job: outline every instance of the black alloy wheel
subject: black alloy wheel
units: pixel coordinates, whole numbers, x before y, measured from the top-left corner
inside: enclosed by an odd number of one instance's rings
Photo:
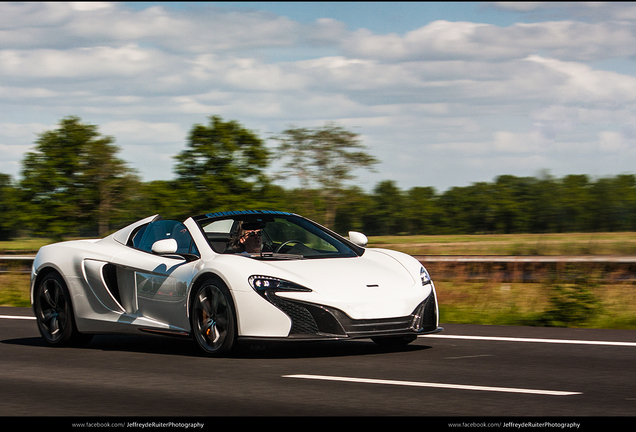
[[[62,277],[57,272],[50,272],[39,280],[35,288],[33,307],[40,333],[47,344],[53,346],[77,346],[86,344],[92,339],[92,335],[83,334],[77,331],[75,324],[72,306],[67,286]]]
[[[219,356],[229,353],[234,345],[236,338],[236,324],[233,301],[229,290],[220,282],[213,280],[205,281],[197,291],[193,299],[191,315],[191,325],[194,338],[203,352],[211,356]]]

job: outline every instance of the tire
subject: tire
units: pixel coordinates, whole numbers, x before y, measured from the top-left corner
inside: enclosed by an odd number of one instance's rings
[[[35,289],[33,309],[41,336],[48,345],[57,347],[68,346],[81,346],[87,344],[92,339],[92,335],[83,334],[78,331],[76,327],[71,299],[68,289],[64,280],[57,272],[50,272],[37,282]]]
[[[202,352],[209,356],[222,356],[228,354],[232,349],[236,341],[237,329],[234,304],[230,293],[226,286],[216,279],[208,279],[197,289],[192,301],[191,312],[191,327],[193,336]]]
[[[417,336],[413,335],[407,336],[383,337],[372,338],[372,341],[378,345],[384,347],[402,347],[406,346],[417,339]]]

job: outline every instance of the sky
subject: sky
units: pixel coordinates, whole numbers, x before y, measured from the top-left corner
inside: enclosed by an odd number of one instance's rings
[[[413,2],[159,2],[21,3],[1,2],[0,11],[0,172],[19,180],[24,154],[33,149],[40,133],[57,128],[60,120],[71,115],[98,127],[101,134],[113,137],[122,157],[145,181],[174,179],[175,156],[186,148],[188,133],[195,124],[207,124],[211,115],[237,121],[275,147],[274,136],[291,127],[319,128],[331,122],[358,134],[367,151],[381,161],[374,172],[359,170],[353,184],[369,191],[382,180],[392,180],[402,189],[430,185],[440,192],[453,187],[493,181],[500,175],[529,176],[584,174],[594,178],[636,173],[636,3],[516,2],[491,3]]]

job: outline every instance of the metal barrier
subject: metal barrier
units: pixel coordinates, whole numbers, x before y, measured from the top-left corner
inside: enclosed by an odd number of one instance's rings
[[[35,256],[25,255],[0,255],[0,273],[29,273]]]
[[[415,257],[427,268],[433,280],[473,281],[488,280],[495,280],[503,282],[539,282],[558,279],[562,280],[575,279],[582,276],[593,277],[599,281],[614,283],[636,282],[636,256],[585,256],[419,256]]]
[[[617,282],[621,281],[630,282],[636,281],[636,256],[582,256],[415,256],[428,270],[434,280],[464,279],[473,280],[497,278],[503,281],[526,282],[537,282],[553,276],[570,272],[586,273],[600,275],[600,279]],[[35,257],[30,255],[0,255],[0,273],[12,272],[28,273]]]

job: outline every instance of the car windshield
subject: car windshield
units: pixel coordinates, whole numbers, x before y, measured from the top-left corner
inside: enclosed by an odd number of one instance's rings
[[[215,252],[223,254],[238,254],[260,259],[305,259],[347,257],[354,257],[362,254],[363,250],[352,244],[343,238],[308,220],[296,215],[279,212],[227,212],[229,213],[209,214],[196,218],[210,245]]]

